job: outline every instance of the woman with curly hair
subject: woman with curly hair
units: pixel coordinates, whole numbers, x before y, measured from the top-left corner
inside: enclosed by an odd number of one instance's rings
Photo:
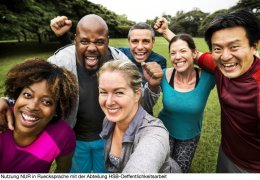
[[[49,172],[52,163],[55,159],[57,167],[54,171],[60,173],[69,172],[71,164],[72,155],[74,151],[76,142],[74,133],[70,126],[62,119],[66,119],[75,106],[75,102],[78,94],[78,87],[74,75],[64,68],[61,68],[46,61],[36,58],[14,66],[7,74],[5,82],[5,95],[14,100],[15,104],[11,106],[14,114],[14,131],[7,130],[0,134],[0,173],[45,173]]]

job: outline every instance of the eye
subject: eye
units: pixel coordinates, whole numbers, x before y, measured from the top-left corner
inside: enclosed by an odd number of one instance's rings
[[[237,50],[239,46],[237,45],[233,45],[232,47],[231,45],[231,50]]]
[[[47,99],[43,99],[42,102],[45,106],[51,106],[55,103],[51,100]]]
[[[142,42],[145,44],[146,44],[146,45],[150,43],[150,40],[146,39]]]
[[[29,99],[32,97],[30,93],[26,92],[24,92],[23,95],[24,98]]]
[[[103,96],[107,95],[107,92],[103,91],[99,91],[99,95]]]
[[[177,52],[170,52],[170,56],[174,56],[176,53]]]
[[[132,39],[131,42],[133,44],[137,44],[138,42],[136,39]]]
[[[220,53],[221,52],[221,48],[217,47],[214,47],[213,50],[215,53]]]
[[[187,52],[187,50],[181,50],[182,55],[183,54]]]
[[[84,39],[83,39],[79,41],[81,42],[80,43],[83,45],[88,45],[89,43],[90,42]]]
[[[115,91],[116,96],[120,96],[124,95],[124,92],[120,91],[116,92]]]
[[[96,46],[102,46],[106,43],[105,42],[104,40],[99,40],[94,43]]]

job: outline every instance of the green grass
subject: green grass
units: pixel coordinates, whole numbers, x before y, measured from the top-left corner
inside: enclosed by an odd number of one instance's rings
[[[211,173],[215,172],[216,161],[218,149],[220,138],[220,113],[218,100],[217,95],[216,88],[214,88],[211,93],[208,100],[204,114],[202,134],[200,140],[191,168],[191,172],[196,173]],[[39,57],[46,58],[53,54],[58,47],[58,43],[47,43],[40,45],[36,43],[16,43],[13,42],[9,43],[0,43],[0,93],[2,96],[3,89],[2,84],[6,73],[13,65],[21,62],[28,58],[35,57]],[[167,60],[167,66],[171,67],[168,55],[168,42],[161,37],[156,39],[154,50],[155,51],[164,56]],[[127,39],[110,39],[110,45],[117,47],[128,47]],[[203,51],[207,51],[208,49],[203,39],[201,38],[195,38],[195,42],[199,50]],[[162,108],[161,97],[158,102],[154,107],[155,117]]]

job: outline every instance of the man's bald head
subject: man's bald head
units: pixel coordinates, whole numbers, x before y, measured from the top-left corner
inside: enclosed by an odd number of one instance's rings
[[[102,65],[102,64],[110,59],[109,52],[109,50],[108,43],[109,45],[108,27],[106,23],[101,17],[94,14],[90,14],[83,17],[78,23],[75,36],[75,41],[77,57],[77,61],[81,66],[86,68],[89,72],[96,72]]]
[[[76,34],[79,28],[92,27],[96,27],[96,29],[99,29],[105,31],[108,36],[109,32],[108,27],[107,25],[103,18],[102,18],[99,16],[94,14],[91,14],[87,15],[81,18],[77,25],[77,27]]]

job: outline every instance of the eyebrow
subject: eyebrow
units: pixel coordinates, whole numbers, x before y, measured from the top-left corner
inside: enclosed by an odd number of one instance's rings
[[[228,45],[242,41],[238,39],[231,41],[227,43]],[[222,46],[218,44],[220,43],[212,43],[212,45],[220,46]]]
[[[127,88],[121,87],[113,89],[113,91],[121,90],[125,90]],[[99,89],[105,90],[105,89],[99,86]]]

